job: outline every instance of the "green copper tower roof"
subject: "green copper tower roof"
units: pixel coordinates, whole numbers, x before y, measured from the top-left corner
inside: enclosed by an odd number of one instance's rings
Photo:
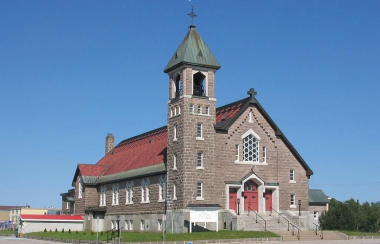
[[[165,68],[163,72],[167,73],[176,68],[184,64],[188,64],[190,65],[206,67],[215,69],[219,69],[221,66],[196,30],[195,31],[195,26],[190,26],[189,31],[169,62]]]

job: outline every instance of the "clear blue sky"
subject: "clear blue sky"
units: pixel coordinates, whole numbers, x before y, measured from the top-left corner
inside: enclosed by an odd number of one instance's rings
[[[316,174],[311,177],[310,188],[320,188],[331,196],[343,201],[352,197],[361,201],[380,201],[380,114],[380,0],[309,0],[239,0],[160,0],[139,1],[125,0],[73,0],[58,1],[25,0],[9,1],[2,0],[0,4],[0,174],[2,185],[0,189],[0,205],[18,205],[29,204],[33,207],[61,206],[60,194],[70,189],[77,163],[96,163],[104,154],[105,135],[113,133],[117,142],[140,133],[165,125],[168,94],[168,79],[163,69],[187,32],[190,21],[188,14],[191,4],[195,6],[197,29],[222,65],[216,76],[216,93],[218,106],[246,97],[246,91],[253,86],[258,92],[257,98]]]

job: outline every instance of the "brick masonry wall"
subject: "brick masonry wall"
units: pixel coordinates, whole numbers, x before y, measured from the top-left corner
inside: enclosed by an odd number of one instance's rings
[[[217,184],[221,186],[225,186],[225,181],[237,181],[252,171],[266,183],[278,183],[279,187],[280,197],[279,201],[280,205],[280,210],[294,210],[290,208],[290,194],[296,194],[296,203],[300,198],[302,202],[301,210],[308,211],[308,179],[306,175],[306,171],[283,142],[281,138],[277,137],[274,130],[255,106],[251,106],[242,114],[230,128],[227,134],[217,134],[216,145],[217,149],[216,158],[218,164]],[[239,157],[241,162],[243,159],[243,148],[241,136],[250,129],[251,129],[261,137],[259,146],[260,150],[260,162],[262,162],[262,149],[265,145],[267,149],[267,165],[255,165],[235,164],[236,156],[236,144],[240,144],[240,153]],[[218,188],[219,204],[225,207],[225,187]],[[296,183],[289,183],[290,177],[290,169],[295,170],[295,177]],[[253,112],[253,123],[249,123],[249,112]]]
[[[83,183],[82,186],[83,191],[82,198],[78,198],[79,194],[79,179],[80,175],[78,175],[78,176],[75,183],[75,193],[74,198],[75,200],[74,215],[84,215],[85,204],[85,200],[84,196],[85,196],[86,187]]]

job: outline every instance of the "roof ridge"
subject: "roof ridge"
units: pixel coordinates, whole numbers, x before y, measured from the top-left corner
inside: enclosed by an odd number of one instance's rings
[[[233,102],[232,102],[228,104],[226,104],[220,107],[217,107],[216,110],[220,110],[226,107],[230,107],[231,105],[239,103],[239,102],[243,102],[245,100],[249,101],[249,97],[245,98],[244,98],[240,100]]]
[[[145,135],[151,134],[155,132],[157,132],[161,130],[163,130],[167,128],[166,124],[165,126],[160,127],[155,129],[138,135],[125,139],[118,144],[115,148],[125,145],[126,143],[134,139],[138,139],[140,137],[147,136]],[[142,138],[139,140],[143,139],[145,138]]]

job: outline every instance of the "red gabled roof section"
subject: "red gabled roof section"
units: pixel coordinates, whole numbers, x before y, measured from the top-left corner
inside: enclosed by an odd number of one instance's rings
[[[97,164],[108,167],[103,175],[109,175],[122,172],[154,165],[158,164],[165,163],[167,156],[167,130],[166,126],[157,129],[123,141],[119,143],[116,147],[103,157]]]
[[[79,164],[78,167],[80,172],[82,176],[101,176],[107,167],[108,166],[102,165],[95,165],[83,164]]]
[[[77,215],[40,215],[26,214],[22,214],[20,215],[22,220],[63,220],[68,221],[72,220],[77,221],[82,221],[83,219],[81,216]]]

